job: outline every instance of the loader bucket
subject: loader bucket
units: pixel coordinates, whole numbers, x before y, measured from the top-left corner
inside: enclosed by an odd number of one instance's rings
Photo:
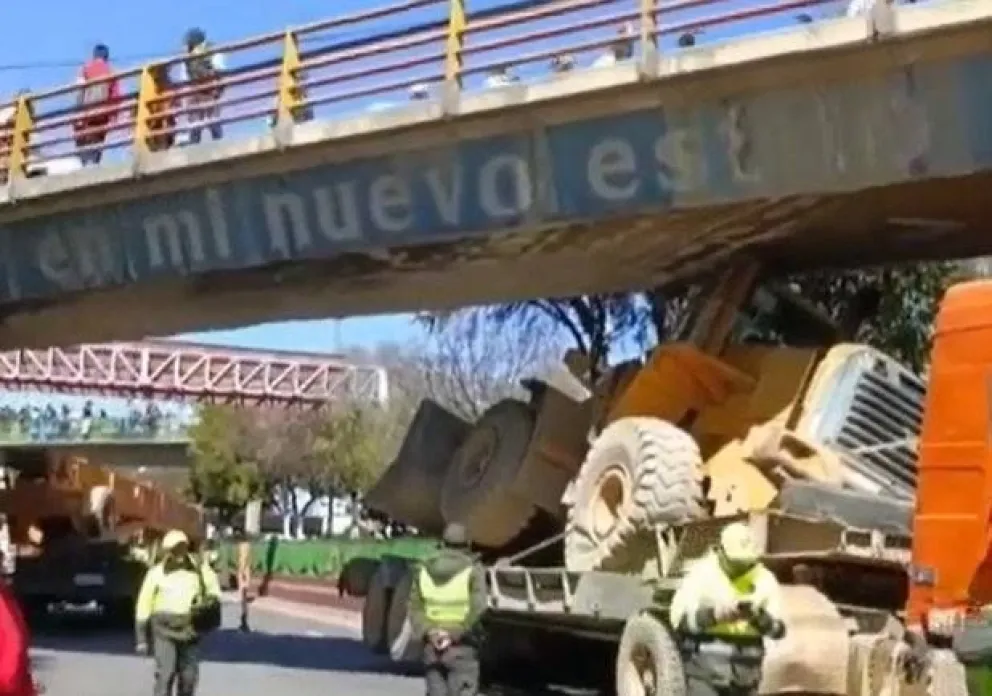
[[[408,430],[396,459],[386,470],[364,498],[365,507],[381,513],[398,522],[415,527],[423,533],[439,535],[443,531],[444,523],[440,510],[440,499],[442,484],[454,453],[470,429],[470,425],[432,400],[425,399],[421,403]]]

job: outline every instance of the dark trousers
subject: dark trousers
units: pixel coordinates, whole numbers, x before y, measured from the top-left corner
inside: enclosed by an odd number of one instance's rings
[[[682,653],[688,696],[752,696],[756,694],[760,682],[763,651],[759,643],[737,646],[716,641],[697,645],[684,645]]]
[[[242,631],[249,631],[249,599],[247,587],[243,587],[240,591],[240,616],[239,629]]]
[[[154,636],[153,647],[155,670],[154,696],[173,696],[173,689],[175,684],[175,696],[194,696],[198,682],[199,672],[198,642],[177,641],[161,636]]]
[[[426,692],[426,696],[478,696],[480,666],[477,649],[471,645],[451,645],[447,650],[439,653],[430,645],[426,646],[424,653]]]

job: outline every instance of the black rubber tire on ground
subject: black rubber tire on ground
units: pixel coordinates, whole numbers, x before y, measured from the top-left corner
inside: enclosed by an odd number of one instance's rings
[[[665,623],[649,613],[643,612],[630,617],[625,624],[617,652],[615,678],[615,696],[651,696],[655,694],[667,696],[687,696],[687,688],[682,661],[676,644]]]
[[[389,586],[388,568],[383,564],[372,578],[362,609],[362,639],[364,644],[375,653],[386,654],[388,647],[386,640],[386,622],[389,610],[392,590]]]
[[[566,565],[571,570],[580,571],[598,569],[633,570],[629,542],[639,531],[650,530],[655,524],[675,524],[705,517],[705,500],[702,489],[702,459],[697,445],[689,434],[668,422],[648,417],[629,417],[613,422],[596,438],[574,482],[565,497],[568,508],[565,542]]]
[[[531,407],[524,402],[508,399],[495,404],[485,412],[456,451],[443,483],[441,495],[441,513],[446,523],[459,522],[467,525],[471,539],[481,546],[498,547],[507,543],[524,529],[536,510],[534,504],[513,490],[513,485],[527,452],[534,431],[535,417]]]
[[[377,559],[360,557],[350,559],[343,567],[338,579],[338,587],[340,592],[345,595],[357,597],[365,597],[371,585],[372,579],[382,563]]]
[[[386,634],[390,657],[394,663],[406,666],[410,666],[420,663],[423,657],[422,643],[414,638],[410,620],[409,609],[410,598],[416,573],[419,567],[411,564],[406,568],[394,589],[386,624]]]

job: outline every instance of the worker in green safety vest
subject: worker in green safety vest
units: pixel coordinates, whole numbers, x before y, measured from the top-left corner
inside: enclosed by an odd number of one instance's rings
[[[470,552],[466,527],[460,524],[449,524],[444,532],[442,547],[434,556],[425,561],[417,573],[411,594],[410,611],[412,626],[424,642],[425,675],[427,696],[474,696],[478,693],[480,669],[478,652],[479,640],[479,621],[486,608],[484,568]]]
[[[154,696],[171,696],[174,684],[177,696],[194,696],[198,681],[199,667],[199,643],[204,634],[219,627],[221,606],[219,581],[212,568],[199,555],[190,553],[190,542],[186,534],[179,530],[172,530],[165,535],[161,546],[164,558],[149,569],[145,576],[135,608],[136,649],[139,654],[152,654],[155,661]]]
[[[787,633],[781,612],[781,591],[776,577],[759,562],[759,554],[750,527],[744,522],[734,522],[723,529],[717,546],[690,568],[673,597],[670,612],[671,624],[679,639],[689,696],[748,696],[756,693],[760,680],[765,638],[780,639]]]

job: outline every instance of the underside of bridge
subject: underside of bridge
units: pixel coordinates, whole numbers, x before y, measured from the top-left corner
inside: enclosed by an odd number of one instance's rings
[[[923,259],[952,258],[992,253],[988,222],[992,217],[989,174],[923,181],[842,194],[792,197],[645,215],[602,222],[520,231],[454,244],[400,248],[377,258],[356,255],[321,261],[288,263],[256,269],[208,274],[189,279],[79,293],[46,302],[8,307],[0,331],[0,348],[54,345],[239,326],[267,321],[350,316],[452,307],[590,292],[643,289],[689,278],[737,253],[756,254],[778,272],[827,267],[847,267]]]

